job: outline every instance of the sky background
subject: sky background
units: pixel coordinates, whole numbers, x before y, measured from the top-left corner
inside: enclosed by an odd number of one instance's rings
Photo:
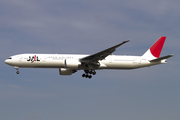
[[[180,6],[180,0],[174,0],[85,0],[1,0],[0,3],[0,92],[0,119],[3,120],[120,120],[180,120],[180,67],[180,59],[179,55],[180,45]],[[22,68],[19,75],[16,74],[16,70],[12,67],[5,64],[4,60],[12,55],[23,53],[56,53],[91,54],[95,53],[122,42],[130,39],[131,41],[118,48],[114,53],[120,55],[141,55],[161,36],[167,36],[167,38],[161,56],[172,54],[176,55],[169,59],[167,64],[160,65],[147,68],[125,71],[127,70],[101,70],[90,80],[81,77],[84,71],[79,71],[71,76],[60,76],[58,69],[32,69]]]

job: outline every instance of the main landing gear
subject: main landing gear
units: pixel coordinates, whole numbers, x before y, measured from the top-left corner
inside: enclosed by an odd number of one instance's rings
[[[16,73],[19,74],[19,72],[20,74],[19,69],[18,67],[13,67],[17,70]]]
[[[84,70],[85,73],[81,76],[84,77],[91,79],[93,74],[94,76],[96,74],[95,70]],[[89,74],[90,74],[90,75],[89,76]],[[92,74],[92,75],[91,76],[91,74]]]

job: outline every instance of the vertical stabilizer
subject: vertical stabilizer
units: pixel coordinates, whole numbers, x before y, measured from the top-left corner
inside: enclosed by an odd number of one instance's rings
[[[148,50],[144,53],[142,57],[146,58],[146,59],[150,60],[154,59],[159,58],[159,57],[161,53],[161,51],[163,47],[164,43],[166,39],[166,38],[167,37],[163,36],[159,38]]]

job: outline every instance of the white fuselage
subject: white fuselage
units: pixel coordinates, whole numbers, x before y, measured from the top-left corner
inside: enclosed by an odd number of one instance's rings
[[[6,60],[5,63],[15,67],[30,68],[69,68],[73,69],[73,67],[75,67],[75,69],[79,69],[80,70],[82,68],[78,67],[76,68],[75,66],[71,65],[68,65],[67,61],[74,64],[81,64],[79,61],[79,59],[87,56],[89,55],[63,54],[18,54],[20,55],[15,55]],[[145,58],[144,58],[141,56],[126,56],[114,55],[110,55],[103,60],[99,61],[100,65],[98,68],[99,69],[134,69],[143,67],[147,67],[158,64],[164,63],[167,61],[163,60],[159,62],[150,62]]]
[[[5,63],[14,67],[17,71],[16,73],[19,74],[19,69],[20,67],[25,68],[58,68],[59,70],[59,74],[62,75],[71,75],[79,70],[84,70],[85,73],[81,76],[87,78],[92,78],[92,74],[93,75],[97,74],[95,70],[104,69],[127,69],[125,70],[131,69],[135,69],[144,67],[148,67],[154,65],[165,63],[166,63],[166,59],[173,56],[174,55],[169,55],[161,57],[160,56],[161,51],[163,47],[166,37],[162,36],[141,56],[132,56],[112,55],[113,52],[120,46],[130,41],[128,40],[123,42],[112,47],[106,49],[102,51],[90,55],[70,54],[20,54],[12,56],[5,60]]]

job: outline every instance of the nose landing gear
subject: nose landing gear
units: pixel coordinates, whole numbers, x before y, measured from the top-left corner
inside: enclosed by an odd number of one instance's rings
[[[83,70],[86,72],[81,76],[84,77],[91,79],[93,74],[94,76],[96,74],[95,70]],[[90,74],[90,75],[89,76],[89,74]],[[91,74],[92,74],[92,75],[91,76]]]
[[[18,71],[15,72],[18,74],[21,72],[19,72],[19,68],[15,66],[14,68]]]
[[[17,71],[16,73],[19,74],[21,72]]]

